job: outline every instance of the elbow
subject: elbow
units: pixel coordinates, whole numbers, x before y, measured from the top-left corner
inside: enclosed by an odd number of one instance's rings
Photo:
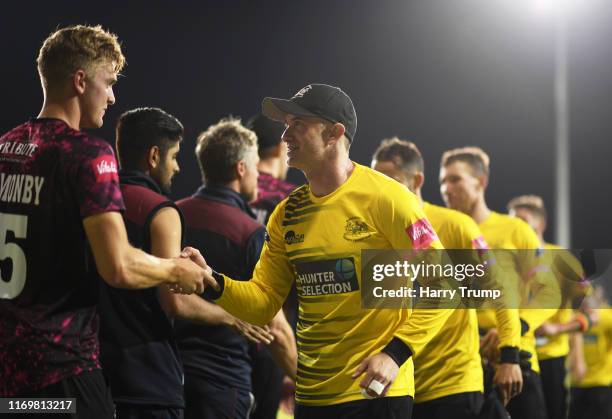
[[[121,265],[115,265],[113,266],[108,266],[98,270],[99,273],[103,280],[109,285],[116,288],[130,288],[130,284],[125,271]]]

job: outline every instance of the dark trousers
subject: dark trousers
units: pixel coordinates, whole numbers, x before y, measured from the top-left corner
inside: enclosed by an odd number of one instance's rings
[[[376,418],[395,419],[410,419],[413,405],[413,399],[409,396],[403,396],[401,397],[387,397],[368,400],[358,400],[334,405],[322,406],[313,406],[296,404],[295,415],[295,419],[372,419]]]
[[[577,388],[571,388],[570,407],[569,419],[612,419],[612,385],[605,387]]]
[[[276,419],[282,390],[283,372],[276,364],[266,347],[258,347],[253,344],[251,348],[252,368],[252,391],[255,398],[255,404],[251,419]]]
[[[568,392],[564,384],[566,374],[565,363],[566,357],[563,356],[540,361],[541,377],[543,391],[548,417],[548,419],[567,419],[568,413]]]
[[[446,419],[450,418],[457,419],[477,419],[484,402],[483,394],[479,392],[466,392],[442,397],[432,400],[420,403],[414,403],[412,419]]]
[[[523,389],[521,393],[513,398],[508,404],[506,408],[508,412],[513,419],[547,419],[546,407],[543,393],[541,380],[539,374],[530,369],[523,369]]]
[[[185,400],[186,404],[185,415],[185,419],[248,419],[253,402],[252,396],[249,391],[244,390],[231,387],[224,387],[208,381],[191,376],[185,376]]]
[[[139,405],[116,403],[116,419],[183,419],[184,410],[177,408],[171,408],[155,406]]]
[[[46,418],[50,416],[54,419],[66,418],[75,419],[112,419],[114,415],[114,407],[110,390],[100,369],[92,371],[85,371],[78,375],[69,377],[37,391],[19,395],[18,397],[55,398],[76,398],[76,414],[36,414],[22,415],[26,418]]]

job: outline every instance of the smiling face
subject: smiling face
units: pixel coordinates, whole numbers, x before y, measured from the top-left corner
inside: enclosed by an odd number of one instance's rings
[[[79,102],[81,110],[80,128],[100,128],[103,124],[103,118],[107,107],[115,103],[113,87],[117,80],[117,74],[114,69],[114,64],[108,62],[95,66],[85,77],[85,83],[83,92],[79,97]]]
[[[439,179],[440,183],[440,191],[443,199],[447,207],[469,214],[481,196],[484,192],[484,180],[474,175],[472,167],[467,163],[463,161],[456,161],[445,166],[441,167]]]
[[[287,144],[287,162],[289,167],[293,167],[303,170],[308,170],[311,166],[313,162],[317,162],[323,160],[323,156],[325,149],[325,142],[323,138],[323,134],[327,126],[332,124],[320,118],[288,115],[286,121],[287,126],[282,136],[282,140]]]

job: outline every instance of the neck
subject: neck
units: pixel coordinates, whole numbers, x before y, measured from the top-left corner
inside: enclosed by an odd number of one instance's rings
[[[318,197],[328,195],[337,189],[348,180],[355,168],[353,162],[345,155],[332,162],[329,161],[308,170],[303,170],[309,183],[311,192]]]
[[[475,220],[478,225],[487,219],[491,213],[490,209],[487,206],[484,198],[480,198],[475,204],[468,215],[469,215]]]
[[[42,108],[37,118],[52,118],[59,119],[65,122],[73,129],[80,130],[80,111],[75,101],[73,100],[57,101],[47,98],[45,98]]]
[[[424,202],[422,196],[421,189],[419,188],[414,191],[414,192],[418,199],[422,207],[424,206]]]
[[[236,179],[232,181],[227,183],[225,183],[211,184],[210,186],[226,187],[226,188],[230,189],[239,194],[241,193],[239,180]]]
[[[260,160],[258,167],[258,171],[269,174],[275,178],[278,179],[284,180],[285,176],[281,172],[281,164],[280,159],[276,158],[270,158],[272,159]]]

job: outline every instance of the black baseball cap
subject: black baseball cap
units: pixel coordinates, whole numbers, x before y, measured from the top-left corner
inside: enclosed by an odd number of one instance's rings
[[[355,110],[352,102],[349,96],[339,88],[324,84],[310,84],[296,93],[292,98],[286,99],[265,97],[262,103],[262,113],[270,119],[285,122],[286,115],[307,116],[316,117],[324,119],[334,123],[338,122],[343,124],[346,130],[345,134],[350,141],[353,142],[357,127],[357,119]]]
[[[258,114],[251,117],[247,122],[246,127],[254,131],[258,139],[258,146],[260,150],[276,146],[281,142],[281,138],[285,128],[284,125],[276,121],[270,119],[261,114]]]

